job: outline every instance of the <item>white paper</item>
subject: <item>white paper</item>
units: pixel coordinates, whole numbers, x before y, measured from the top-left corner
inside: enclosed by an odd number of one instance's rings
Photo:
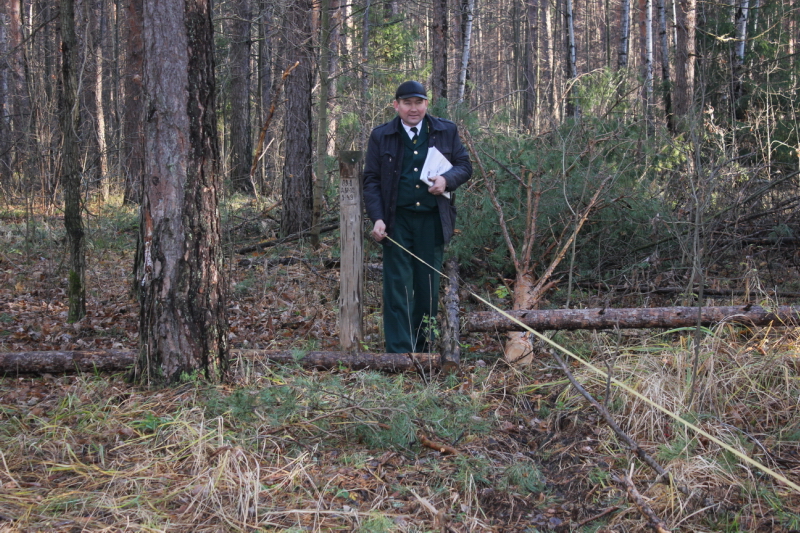
[[[442,174],[453,168],[452,165],[438,149],[434,147],[429,147],[426,158],[419,178],[430,187],[434,184],[432,178]],[[446,198],[450,199],[450,192],[445,191],[443,194]]]

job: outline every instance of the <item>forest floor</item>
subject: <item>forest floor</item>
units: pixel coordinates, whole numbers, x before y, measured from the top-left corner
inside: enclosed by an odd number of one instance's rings
[[[595,410],[576,393],[555,362],[543,356],[526,368],[510,368],[502,359],[502,336],[483,333],[463,338],[462,369],[452,375],[336,370],[327,372],[249,360],[233,360],[230,382],[215,386],[199,381],[153,391],[126,383],[123,374],[9,375],[0,378],[0,532],[65,531],[409,531],[536,531],[629,532],[657,530],[658,525],[643,514],[648,509],[671,531],[800,531],[800,493],[776,478],[773,473],[800,484],[800,350],[795,327],[755,329],[721,325],[696,338],[694,330],[560,333],[552,337],[582,357],[610,370],[630,387],[680,416],[676,420],[571,364],[577,379],[612,413],[620,427],[669,472],[675,484],[667,486],[618,439]],[[65,247],[61,218],[7,211],[0,216],[0,353],[39,350],[137,349],[138,305],[130,290],[137,224],[133,210],[111,207],[97,210],[88,220],[87,318],[67,324]],[[322,350],[338,348],[336,317],[338,271],[324,265],[338,253],[338,232],[327,233],[318,251],[299,241],[240,256],[234,253],[245,235],[268,237],[275,227],[269,219],[245,210],[225,213],[228,254],[230,343],[235,348]],[[504,281],[493,273],[464,271],[463,311],[479,309],[467,295],[473,290],[508,308]],[[368,268],[365,292],[366,350],[380,351],[380,272]],[[734,453],[679,423],[688,420],[768,470],[757,469]],[[588,307],[607,296],[578,292],[577,305]],[[797,268],[791,262],[767,265],[795,280]],[[699,362],[692,408],[687,404],[696,354]],[[641,495],[639,506],[620,480],[627,475]],[[631,294],[614,306],[642,305],[645,297]],[[377,245],[367,244],[367,262],[379,263]],[[751,270],[727,273],[730,279],[745,278]]]

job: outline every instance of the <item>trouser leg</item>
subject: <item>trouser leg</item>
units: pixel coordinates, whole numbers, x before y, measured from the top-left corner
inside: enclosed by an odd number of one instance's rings
[[[390,242],[383,247],[383,278],[384,332],[387,353],[421,352],[430,350],[429,333],[425,327],[431,321],[426,317],[435,317],[438,311],[439,274],[398,246]],[[402,212],[397,215],[392,239],[437,270],[441,269],[444,247],[441,224],[438,213],[416,213]]]

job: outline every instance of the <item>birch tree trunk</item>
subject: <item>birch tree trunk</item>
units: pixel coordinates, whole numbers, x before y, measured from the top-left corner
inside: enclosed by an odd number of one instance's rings
[[[140,223],[144,251],[140,295],[140,349],[134,372],[136,382],[149,385],[176,382],[200,374],[212,381],[219,381],[226,373],[228,350],[224,276],[218,206],[219,183],[214,86],[213,35],[210,0],[187,0],[183,2],[146,2],[144,8],[145,85],[148,101],[144,192]]]
[[[567,63],[569,83],[575,84],[578,78],[576,52],[576,48],[574,24],[573,0],[566,0],[565,19],[567,34]],[[575,97],[574,85],[568,89],[566,115],[575,118],[579,118],[581,113],[580,107]]]
[[[620,70],[625,69],[628,65],[630,30],[630,0],[622,0],[620,16],[620,36],[617,65]]]
[[[742,120],[745,118],[746,104],[740,100],[744,96],[743,83],[742,79],[747,38],[747,27],[749,11],[749,0],[739,0],[739,4],[735,16],[736,39],[734,45],[734,50],[732,66],[731,104],[734,108],[735,115],[738,120]],[[794,38],[790,33],[790,40]],[[790,50],[790,56],[793,54]]]
[[[13,47],[10,42],[8,29],[10,22],[10,16],[6,11],[9,7],[7,2],[0,5],[0,184],[4,189],[9,183],[12,175],[11,168],[11,117],[9,96],[10,78],[10,72],[8,58]]]
[[[462,14],[464,23],[462,33],[463,37],[461,63],[459,74],[458,91],[458,103],[463,102],[465,98],[468,69],[470,61],[471,53],[472,33],[474,13],[475,0],[467,0],[462,4],[464,7],[464,11]]]

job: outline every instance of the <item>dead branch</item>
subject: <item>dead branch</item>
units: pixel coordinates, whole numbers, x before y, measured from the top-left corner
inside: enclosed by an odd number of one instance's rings
[[[299,239],[310,233],[310,229],[309,229],[281,238],[271,239],[252,245],[247,246],[236,250],[236,254],[242,254],[251,253],[263,249]],[[339,228],[339,223],[336,223],[320,228],[320,233],[325,233]]]
[[[636,506],[640,513],[648,519],[648,525],[657,533],[670,533],[664,521],[659,518],[638,491],[632,481],[628,477],[624,475],[620,477],[613,476],[614,481],[621,484],[625,487],[630,500]]]
[[[266,134],[267,131],[276,110],[276,105],[286,79],[297,66],[299,66],[299,60],[296,63],[285,70],[276,88],[275,93],[271,100],[271,104],[269,112],[264,124],[260,132],[253,162],[251,166],[249,177],[252,183],[258,163],[263,155],[261,152]]]
[[[423,446],[432,449],[444,454],[458,455],[458,450],[453,447],[446,444],[431,440],[425,435],[420,431],[416,434],[421,446]]]

